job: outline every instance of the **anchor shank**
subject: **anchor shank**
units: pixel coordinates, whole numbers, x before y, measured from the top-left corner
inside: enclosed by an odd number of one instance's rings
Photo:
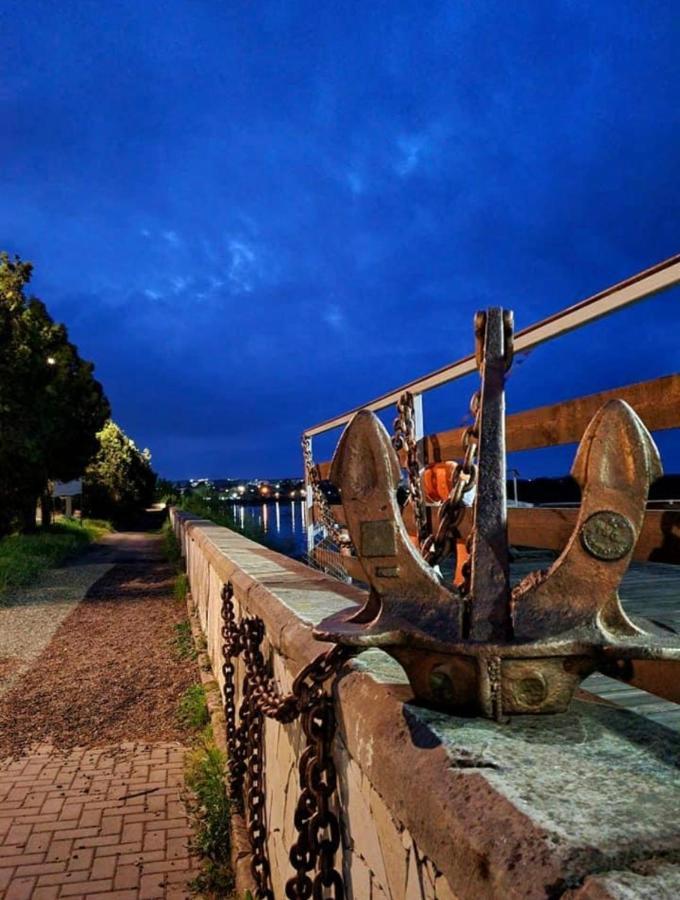
[[[505,435],[505,406],[504,387],[506,364],[504,316],[501,308],[490,308],[486,314],[481,395],[481,418],[479,439],[477,493],[475,501],[469,639],[480,641],[505,641],[511,637],[509,562],[507,534]]]

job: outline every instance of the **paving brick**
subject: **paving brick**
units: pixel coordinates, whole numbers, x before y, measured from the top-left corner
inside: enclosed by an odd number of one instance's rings
[[[166,858],[164,850],[145,851],[139,850],[140,851],[129,853],[121,853],[118,857],[118,865],[134,864],[138,865],[144,862],[155,862]]]
[[[82,828],[93,827],[99,827],[102,819],[102,814],[103,810],[98,810],[86,809],[81,813],[78,826]]]
[[[94,848],[74,848],[69,860],[68,865],[69,871],[90,870],[94,856]]]
[[[34,887],[32,896],[32,900],[56,900],[59,892],[59,885],[53,886]]]
[[[7,832],[4,839],[4,845],[10,845],[23,846],[29,838],[33,825],[13,825]]]
[[[37,833],[31,834],[28,840],[24,846],[24,852],[28,854],[42,852],[46,852],[52,840],[52,835],[49,833]]]
[[[141,842],[143,838],[143,823],[129,823],[125,822],[121,834],[121,843],[137,842],[137,841]]]
[[[166,849],[166,855],[168,859],[186,858],[188,855],[188,839],[185,837],[168,838]]]
[[[6,868],[0,868],[0,891],[4,890],[12,879],[15,870],[14,867],[8,867]]]
[[[104,892],[111,891],[112,884],[110,879],[101,880],[64,884],[61,889],[60,893],[60,897],[78,895],[82,894],[87,896]]]
[[[0,866],[5,867],[10,867],[25,864],[35,864],[43,862],[45,856],[41,853],[35,854],[22,854],[16,847],[6,848],[11,851],[11,855],[5,855],[0,858]],[[0,850],[5,849],[0,847]]]
[[[173,836],[173,831],[157,830],[147,830],[145,833],[143,847],[144,851],[157,850],[163,850],[165,847],[166,835]]]
[[[115,871],[114,884],[114,889],[130,889],[138,887],[140,880],[140,870],[138,866],[134,865],[119,865]]]
[[[0,896],[5,900],[24,896],[44,900],[95,896],[115,900],[134,900],[167,896],[189,897],[186,885],[196,870],[187,845],[191,832],[180,792],[183,788],[183,749],[177,745],[126,745],[126,758],[116,751],[77,751],[65,757],[45,749],[40,755],[29,755],[17,765],[5,766],[0,774],[0,799],[5,795],[0,822]]]
[[[29,865],[19,865],[16,870],[15,877],[37,876],[47,874],[52,874],[64,871],[66,867],[66,862],[55,862],[51,863],[41,862],[41,863]]]
[[[162,875],[154,874],[143,877],[140,882],[139,895],[140,900],[156,900],[156,898],[164,898],[165,890],[165,883]]]
[[[60,820],[78,820],[81,816],[83,808],[83,804],[78,802],[72,802],[71,798],[67,798],[69,802],[65,802],[60,814]]]
[[[130,890],[115,890],[108,892],[103,892],[97,895],[98,900],[124,900],[136,900],[138,895],[136,889]]]
[[[119,834],[122,828],[123,819],[122,815],[117,814],[107,816],[102,819],[101,824],[100,831],[102,835],[109,834]]]
[[[142,845],[141,841],[127,844],[118,844],[118,843],[106,846],[97,846],[95,853],[96,857],[128,853],[138,853],[142,851]]]
[[[8,887],[3,900],[30,900],[36,880],[36,877],[26,877],[28,878],[13,879]]]
[[[62,840],[55,837],[52,840],[45,858],[46,861],[51,861],[68,860],[71,854],[73,844],[73,840]]]
[[[41,814],[58,814],[62,808],[64,804],[63,799],[49,799],[44,802],[41,808]]]
[[[94,879],[113,879],[116,870],[117,862],[115,855],[101,857],[96,857],[93,863],[90,876]]]

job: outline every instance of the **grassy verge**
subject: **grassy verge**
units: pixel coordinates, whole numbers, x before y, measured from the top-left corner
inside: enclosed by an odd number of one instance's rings
[[[185,759],[185,777],[187,786],[192,793],[187,803],[194,822],[193,846],[201,858],[201,871],[191,884],[191,888],[194,893],[206,898],[233,898],[234,885],[230,855],[230,814],[226,783],[226,757],[215,743],[206,696],[206,687],[198,682],[189,686],[179,701],[177,715],[182,724],[192,735],[192,749],[187,752]]]
[[[178,719],[185,728],[192,732],[197,732],[209,725],[210,719],[205,692],[202,684],[196,683],[189,686],[180,699],[178,706]]]
[[[0,540],[0,594],[9,588],[28,586],[34,582],[49,568],[61,565],[92,541],[111,531],[112,527],[110,523],[100,520],[80,520],[63,518],[50,527],[40,530],[33,534],[21,535],[12,535]]]
[[[163,550],[166,557],[171,564],[180,572],[182,566],[181,549],[170,520],[166,519],[161,529],[161,533],[163,542]]]
[[[203,859],[201,872],[191,885],[193,891],[205,897],[233,898],[234,883],[230,858],[229,804],[226,788],[226,757],[215,744],[210,725],[201,734],[195,746],[186,756],[186,782],[193,795],[191,806],[195,824],[193,844]]]
[[[237,900],[231,863],[230,812],[227,788],[227,758],[214,740],[210,709],[214,707],[214,691],[220,692],[217,683],[204,677],[204,683],[197,682],[190,685],[178,701],[177,717],[190,736],[191,748],[185,756],[185,780],[191,796],[187,798],[187,806],[192,816],[194,831],[192,845],[202,859],[200,872],[190,885],[191,894],[211,900]],[[176,624],[172,645],[179,659],[197,660],[202,670],[210,671],[211,665],[205,652],[206,644],[203,634],[193,634],[189,618]],[[177,572],[174,588],[176,600],[185,601],[188,588],[188,580],[183,568],[179,545],[170,522],[166,521],[161,531],[163,538],[165,555]],[[254,900],[247,891],[243,900]],[[209,708],[207,691],[212,695]]]
[[[175,579],[173,590],[175,599],[182,602],[186,599],[186,595],[188,591],[188,578],[183,569],[180,544],[176,537],[170,520],[167,519],[161,529],[161,533],[163,541],[163,550],[166,557],[173,566],[177,573]]]

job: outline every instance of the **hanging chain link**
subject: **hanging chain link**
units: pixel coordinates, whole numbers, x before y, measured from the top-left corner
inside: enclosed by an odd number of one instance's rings
[[[322,654],[302,669],[295,680],[290,695],[279,695],[260,648],[264,635],[264,623],[257,617],[244,617],[236,621],[233,586],[228,582],[222,590],[224,700],[229,758],[230,797],[237,805],[246,799],[247,824],[253,855],[250,868],[257,888],[257,900],[274,900],[267,852],[264,771],[263,729],[265,716],[284,723],[300,718],[307,745],[298,764],[301,790],[294,821],[298,836],[290,851],[290,860],[296,873],[286,884],[286,898],[301,900],[311,897],[321,900],[325,897],[344,898],[343,880],[335,865],[335,857],[340,845],[340,826],[331,804],[338,783],[332,752],[332,743],[335,732],[334,702],[324,691],[324,683],[336,673],[352,652],[338,644]],[[245,672],[238,728],[236,724],[235,658],[241,655],[244,660]]]
[[[407,461],[409,499],[413,506],[418,541],[420,546],[427,537],[428,529],[427,516],[421,483],[415,415],[415,401],[412,392],[405,391],[397,402],[397,416],[394,420],[394,433],[392,439],[392,444],[397,452],[403,449],[406,451]]]
[[[314,463],[311,447],[311,438],[303,434],[302,441],[302,446],[307,483],[311,487],[315,505],[318,509],[323,526],[330,537],[338,546],[353,549],[353,544],[347,530],[342,527],[336,520],[321,486],[317,467]]]
[[[481,413],[481,389],[477,388],[471,398],[469,408],[472,422],[462,434],[463,460],[457,464],[449,495],[439,508],[439,520],[436,532],[421,539],[421,554],[430,565],[435,566],[447,557],[453,555],[455,560],[457,542],[461,539],[460,526],[465,510],[464,497],[476,486],[478,470],[476,462],[480,431]],[[474,323],[475,337],[475,356],[479,375],[483,377],[486,318],[486,312],[477,312]],[[513,325],[511,316],[506,310],[504,317],[505,363],[506,373],[511,368],[513,357]],[[469,594],[470,589],[471,567],[471,554],[473,535],[472,528],[466,542],[468,557],[462,568],[463,582],[459,589],[463,595]],[[411,440],[415,444],[415,428],[411,433]],[[400,421],[399,416],[395,421],[395,432]],[[410,482],[414,479],[409,465]],[[406,395],[401,395],[400,404]],[[420,486],[419,471],[417,481]]]

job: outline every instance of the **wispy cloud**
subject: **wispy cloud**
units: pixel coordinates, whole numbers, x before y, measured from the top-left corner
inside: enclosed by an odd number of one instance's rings
[[[363,194],[366,188],[365,182],[361,175],[356,170],[348,170],[345,174],[345,180],[350,190],[355,196]]]
[[[258,258],[253,246],[244,241],[237,239],[231,239],[228,246],[230,257],[230,263],[228,273],[228,277],[234,291],[252,293],[254,276],[259,275]]]
[[[429,137],[425,134],[402,135],[397,140],[397,145],[398,157],[395,167],[395,171],[402,177],[406,177],[414,172],[422,162],[422,158],[429,148],[431,142]]]
[[[162,236],[165,241],[172,246],[177,246],[181,243],[181,239],[175,231],[171,230],[167,230],[162,232]]]
[[[346,322],[346,320],[343,312],[339,306],[335,304],[329,304],[324,309],[322,313],[323,320],[334,330],[339,331],[344,330]]]

